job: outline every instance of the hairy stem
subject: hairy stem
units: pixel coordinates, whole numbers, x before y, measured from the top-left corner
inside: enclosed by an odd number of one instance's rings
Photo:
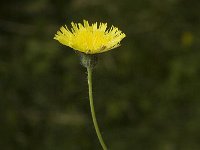
[[[103,149],[103,150],[107,150],[107,148],[103,140],[102,136],[100,132],[96,118],[94,106],[93,100],[92,85],[92,69],[91,67],[87,67],[88,77],[89,94],[89,97],[91,112],[93,122],[96,132],[97,135],[100,143]]]

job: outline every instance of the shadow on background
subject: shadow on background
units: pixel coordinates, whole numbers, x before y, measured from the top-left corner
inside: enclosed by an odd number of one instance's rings
[[[60,44],[52,38],[61,25],[70,25],[70,21],[79,22],[86,18],[90,22],[107,22],[120,28],[127,36],[122,42],[119,48],[101,55],[99,63],[94,74],[94,95],[97,117],[106,142],[111,150],[200,150],[200,126],[200,96],[199,92],[200,86],[200,29],[199,0],[123,0],[62,0],[58,1],[50,0],[2,0],[0,7],[0,126],[0,150],[92,150],[101,149],[95,134],[90,114],[87,91],[86,70],[80,65],[78,56],[69,48]]]

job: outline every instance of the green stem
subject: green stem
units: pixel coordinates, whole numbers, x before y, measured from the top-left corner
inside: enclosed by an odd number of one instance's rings
[[[102,136],[100,132],[96,118],[94,106],[93,101],[92,86],[92,69],[91,67],[87,67],[88,77],[89,94],[89,98],[91,111],[93,123],[96,131],[96,133],[98,137],[100,143],[103,149],[103,150],[107,150],[107,148],[103,140]]]

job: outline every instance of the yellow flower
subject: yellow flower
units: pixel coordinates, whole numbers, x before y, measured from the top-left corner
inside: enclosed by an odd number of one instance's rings
[[[80,23],[71,23],[72,26],[71,31],[66,27],[68,26],[62,26],[53,39],[57,40],[64,45],[68,46],[76,50],[87,54],[91,54],[100,53],[110,50],[119,46],[120,46],[120,42],[126,35],[123,33],[117,28],[113,26],[109,29],[107,29],[107,23],[100,23],[99,26],[95,23],[91,25],[89,25],[88,21],[84,20],[83,25]]]

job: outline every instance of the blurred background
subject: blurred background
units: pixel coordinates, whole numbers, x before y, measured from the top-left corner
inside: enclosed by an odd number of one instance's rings
[[[65,24],[69,26],[72,21],[81,23],[84,18],[91,22],[104,22],[119,27],[127,36],[121,43],[121,47],[109,52],[100,55],[98,64],[94,72],[94,96],[97,118],[104,138],[110,150],[200,150],[200,144],[200,44],[200,0],[81,0],[1,0],[0,11],[0,150],[101,150],[93,125],[91,118],[89,105],[86,69],[81,66],[79,59],[72,49],[62,45],[53,39],[54,35],[60,27]]]

